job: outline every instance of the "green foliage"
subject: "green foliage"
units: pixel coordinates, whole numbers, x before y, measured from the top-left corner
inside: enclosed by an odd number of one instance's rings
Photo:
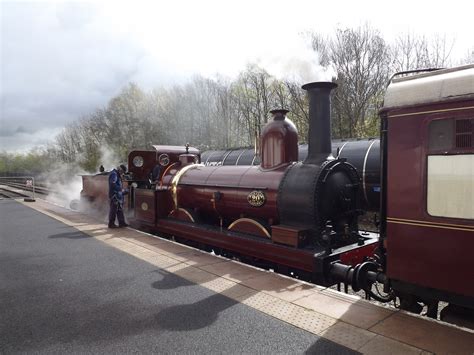
[[[4,152],[0,152],[0,175],[5,176],[13,175],[36,176],[48,170],[51,165],[51,157],[47,151],[37,150],[31,150],[30,152],[26,153],[17,154]]]

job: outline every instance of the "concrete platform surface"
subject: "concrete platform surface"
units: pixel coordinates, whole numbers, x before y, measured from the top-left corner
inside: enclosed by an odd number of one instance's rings
[[[90,216],[67,210],[39,199],[34,204],[0,200],[1,237],[0,242],[0,281],[8,286],[0,290],[1,308],[6,320],[0,326],[0,352],[72,352],[127,352],[132,351],[174,353],[311,353],[422,354],[433,353],[474,354],[474,333],[372,304],[358,298],[304,283],[221,258],[131,229],[110,230]]]

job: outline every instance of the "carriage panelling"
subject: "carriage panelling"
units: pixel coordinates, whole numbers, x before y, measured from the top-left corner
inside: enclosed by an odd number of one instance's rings
[[[469,119],[474,117],[474,100],[453,101],[442,104],[420,106],[416,108],[399,109],[388,113],[388,211],[387,222],[388,276],[393,279],[470,296],[474,296],[474,285],[465,281],[474,279],[474,270],[472,266],[472,251],[474,247],[474,220],[465,218],[450,218],[429,215],[427,208],[427,172],[428,156],[433,153],[429,148],[429,123],[439,120]],[[435,152],[440,155],[473,154],[474,150],[465,149],[461,151],[452,149],[444,152]],[[470,207],[474,201],[472,195],[462,197],[471,200]],[[474,185],[474,175],[472,180]]]

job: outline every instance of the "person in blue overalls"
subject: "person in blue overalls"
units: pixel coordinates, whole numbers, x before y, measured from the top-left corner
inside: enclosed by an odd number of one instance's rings
[[[125,221],[123,210],[124,196],[128,191],[125,189],[123,189],[122,181],[122,177],[126,172],[126,165],[121,165],[110,172],[109,177],[109,197],[110,203],[109,220],[108,227],[110,228],[127,227],[128,225]],[[114,223],[117,217],[119,224],[118,226]]]

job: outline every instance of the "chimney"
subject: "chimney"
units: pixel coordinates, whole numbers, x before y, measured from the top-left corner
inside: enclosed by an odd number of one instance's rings
[[[331,145],[331,113],[330,96],[332,89],[336,88],[337,84],[330,82],[314,82],[303,85],[302,88],[308,92],[309,98],[309,131],[308,154],[304,162],[307,164],[319,164],[328,159],[333,159]]]

